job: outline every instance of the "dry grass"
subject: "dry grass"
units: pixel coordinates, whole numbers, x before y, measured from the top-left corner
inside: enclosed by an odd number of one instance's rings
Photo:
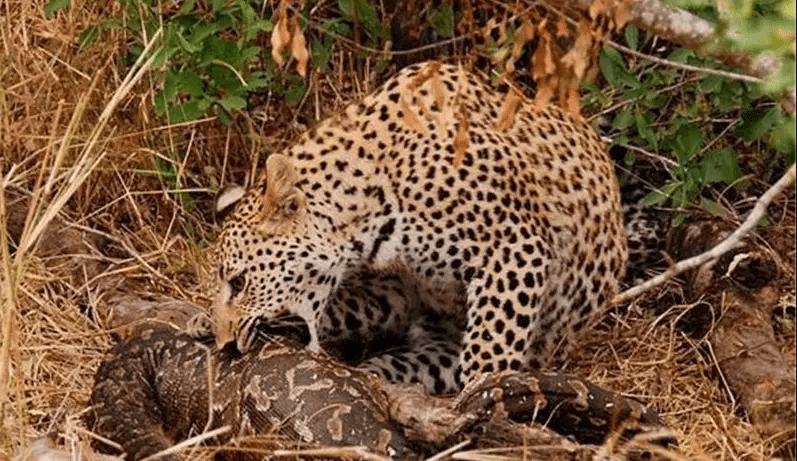
[[[0,2],[0,169],[5,181],[33,191],[34,211],[29,214],[21,244],[13,257],[2,244],[0,342],[0,459],[7,459],[34,438],[57,430],[74,449],[89,440],[80,420],[93,380],[93,373],[111,343],[110,332],[81,314],[100,293],[86,288],[111,275],[120,275],[142,291],[177,293],[186,298],[207,304],[208,265],[202,248],[213,236],[209,188],[244,179],[251,165],[261,164],[260,148],[280,148],[302,129],[290,122],[299,111],[315,119],[367,88],[367,81],[342,73],[317,82],[299,107],[266,107],[230,129],[210,119],[182,126],[168,126],[150,117],[153,89],[145,71],[138,82],[132,82],[118,62],[125,51],[124,37],[111,33],[91,49],[79,52],[74,41],[81,28],[98,20],[100,6],[76,0],[52,21],[45,18],[42,1],[14,2]],[[682,442],[681,451],[687,459],[766,460],[774,448],[738,416],[704,348],[672,330],[670,320],[689,306],[674,306],[666,318],[656,319],[635,308],[614,316],[582,339],[584,345],[569,371],[647,403],[662,413]],[[108,247],[107,269],[94,273],[76,258],[49,265],[36,250],[46,243],[37,240],[48,220],[61,219],[78,229],[96,228]],[[794,286],[794,206],[793,201],[773,229],[792,238],[769,241],[784,256],[785,286]],[[154,155],[174,165],[178,175],[173,182],[160,178],[153,164]],[[782,339],[788,357],[795,358],[793,332]],[[191,201],[181,200],[173,185],[190,193]],[[5,241],[6,222],[1,224],[0,241]],[[0,193],[0,219],[5,204]],[[111,10],[116,3],[101,6]]]

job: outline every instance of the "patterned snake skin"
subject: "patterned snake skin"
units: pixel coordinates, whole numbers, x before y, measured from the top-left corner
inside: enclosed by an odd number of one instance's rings
[[[620,430],[630,434],[662,426],[658,417],[637,403],[615,395],[574,377],[525,373],[489,377],[463,391],[459,398],[434,398],[421,391],[419,386],[390,385],[371,374],[344,366],[338,362],[303,350],[288,340],[273,340],[259,350],[242,356],[226,350],[213,350],[176,331],[166,329],[148,332],[116,345],[108,358],[97,371],[87,421],[96,434],[120,444],[129,461],[141,460],[195,434],[227,425],[231,429],[208,444],[224,446],[223,459],[248,459],[252,450],[290,449],[327,446],[359,446],[397,460],[419,460],[468,436],[478,445],[480,438],[496,436],[495,420],[517,423],[544,422],[548,427],[583,442],[600,443],[608,434]],[[211,405],[207,384],[213,381]],[[98,448],[106,452],[110,447],[98,442]],[[177,460],[176,454],[158,459]],[[324,459],[310,456],[289,459]],[[208,422],[208,409],[212,407],[212,419]],[[208,374],[208,359],[214,364]]]
[[[128,460],[138,460],[170,447],[177,441],[202,432],[205,427],[215,429],[228,424],[232,429],[214,443],[223,444],[233,437],[273,434],[282,436],[284,446],[341,445],[363,446],[375,452],[410,461],[415,458],[397,425],[386,416],[387,401],[382,393],[372,391],[369,374],[340,366],[337,362],[306,353],[287,341],[276,340],[266,344],[258,353],[233,358],[223,351],[210,351],[187,336],[168,330],[158,330],[119,344],[112,351],[113,358],[103,363],[98,370],[91,400],[94,411],[89,414],[89,424],[97,433],[122,445]],[[208,357],[213,361],[213,404],[208,404]],[[208,408],[212,408],[212,421],[208,425]],[[165,459],[180,459],[174,456]]]

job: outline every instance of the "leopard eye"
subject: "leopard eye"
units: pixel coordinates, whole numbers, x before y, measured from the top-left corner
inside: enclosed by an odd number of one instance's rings
[[[232,293],[231,293],[233,297],[238,295],[244,288],[245,282],[244,274],[243,273],[234,277],[228,281]]]

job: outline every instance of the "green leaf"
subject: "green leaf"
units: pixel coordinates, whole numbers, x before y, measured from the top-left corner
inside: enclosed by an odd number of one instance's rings
[[[700,87],[702,91],[706,94],[714,93],[720,90],[725,79],[726,78],[716,75],[706,75],[700,82]]]
[[[191,53],[196,53],[203,49],[199,46],[189,42],[178,30],[174,35],[180,45],[186,52]]]
[[[627,150],[624,156],[624,165],[630,170],[635,163],[637,159],[637,158],[636,154],[632,151],[631,150]]]
[[[249,1],[245,0],[238,0],[237,4],[240,9],[241,13],[241,17],[244,23],[248,24],[254,22],[257,18],[257,14],[255,10],[250,5]]]
[[[206,38],[215,34],[220,30],[219,25],[215,23],[199,23],[190,28],[191,35],[188,40],[193,45],[197,46],[201,46],[201,42],[205,40]]]
[[[628,47],[634,50],[638,50],[639,42],[639,31],[635,25],[629,25],[625,27],[624,33],[626,41]]]
[[[208,74],[215,85],[220,88],[229,91],[233,91],[242,87],[242,84],[233,71],[223,65],[213,64],[208,68]]]
[[[213,104],[217,102],[218,98],[211,96],[206,95],[197,99],[197,105],[198,109],[202,111],[203,114],[209,110]]]
[[[173,100],[177,96],[179,89],[180,85],[177,71],[171,70],[166,74],[164,82],[163,93],[164,97],[167,102]]]
[[[681,186],[674,190],[672,196],[671,194],[672,205],[678,208],[684,207],[691,202],[691,198],[694,194],[695,190],[695,184],[687,174],[687,179],[681,182]],[[688,173],[691,170],[687,170]]]
[[[647,141],[650,146],[656,151],[658,151],[658,140],[654,131],[651,129],[648,121],[646,115],[638,111],[635,115],[635,125],[638,132],[643,139]]]
[[[671,98],[671,94],[663,92],[659,92],[655,93],[652,91],[645,95],[645,99],[647,102],[649,108],[654,108],[661,107],[667,103]]]
[[[635,88],[639,87],[640,83],[637,78],[628,71],[621,55],[617,50],[607,48],[602,51],[600,57],[600,67],[604,76],[612,85],[617,87],[622,86],[626,86],[631,88]]]
[[[676,133],[675,138],[674,148],[677,158],[680,163],[685,163],[704,146],[703,135],[698,126],[691,123],[686,123],[679,127]]]
[[[454,12],[452,4],[446,3],[433,12],[430,18],[430,22],[432,26],[441,36],[448,37],[453,36],[455,23]]]
[[[695,56],[695,52],[689,48],[679,48],[674,51],[668,56],[668,60],[673,62],[685,64],[690,58]]]
[[[177,53],[178,49],[173,48],[171,49],[164,47],[157,51],[153,60],[152,68],[157,68],[159,67],[168,61]]]
[[[660,204],[666,201],[677,189],[682,187],[683,183],[679,181],[671,181],[666,184],[660,189],[654,191],[642,198],[639,202],[641,206],[646,206]]]
[[[233,122],[233,119],[231,115],[227,110],[222,107],[218,109],[217,115],[220,122],[226,126],[231,126]]]
[[[253,72],[247,80],[247,90],[252,91],[269,87],[272,79],[270,75],[264,72]]]
[[[159,90],[156,94],[154,98],[154,109],[156,114],[160,115],[164,114],[168,105],[168,101],[163,90]]]
[[[760,86],[763,91],[769,94],[777,93],[789,88],[794,88],[795,80],[797,77],[797,66],[794,57],[784,59],[782,64],[775,72],[768,76]]]
[[[381,29],[381,25],[378,20],[375,6],[372,0],[338,0],[338,6],[342,16],[349,20],[356,20],[363,24],[368,31],[372,34],[377,34]]]
[[[196,0],[185,0],[178,11],[178,14],[184,15],[189,13],[193,11],[196,3]]]
[[[612,141],[609,147],[616,145],[623,145],[628,144],[629,140],[628,136],[620,135],[612,139]]]
[[[80,49],[87,49],[97,41],[100,37],[103,31],[102,25],[98,24],[89,26],[83,29],[78,36],[78,43]]]
[[[373,2],[375,0],[355,0],[355,4],[357,9],[358,19],[364,24],[366,28],[371,34],[378,35],[381,30],[381,25],[378,19],[376,8]]]
[[[797,125],[795,117],[788,117],[781,121],[775,128],[773,132],[773,142],[775,146],[779,151],[784,153],[786,157],[787,163],[794,163],[795,159],[795,152],[797,148],[795,145],[795,141],[797,138]]]
[[[701,198],[701,207],[712,215],[720,217],[727,217],[729,214],[726,209],[716,202],[712,200],[705,198]]]
[[[274,27],[274,26],[271,20],[267,19],[259,19],[253,23],[253,27],[255,27],[259,30],[267,32],[272,32]]]
[[[711,0],[668,0],[666,3],[669,5],[686,9],[695,9],[709,7],[713,7],[715,3]]]
[[[176,77],[181,90],[185,91],[192,96],[197,97],[204,95],[204,86],[199,76],[191,70],[186,69],[178,73]]]
[[[229,111],[238,110],[242,109],[246,107],[247,103],[245,98],[237,94],[232,93],[228,93],[218,101],[220,105]]]
[[[321,26],[324,30],[340,35],[347,36],[351,36],[351,31],[349,27],[342,18],[334,18],[330,19],[321,21]]]
[[[252,58],[258,56],[263,49],[258,46],[251,46],[245,48],[241,50],[240,54],[240,58],[243,63],[247,62]]]
[[[642,198],[639,202],[639,206],[648,206],[657,205],[665,202],[670,196],[666,195],[659,191],[653,191]]]
[[[768,109],[753,109],[742,114],[742,122],[738,127],[736,131],[744,140],[750,142],[758,139],[770,131],[779,119],[779,109],[775,106]]]
[[[168,110],[168,118],[171,123],[179,123],[196,120],[202,116],[205,111],[200,108],[198,100],[192,100],[185,103],[170,107]]]
[[[699,167],[702,171],[703,179],[705,183],[731,183],[738,179],[742,174],[738,164],[737,152],[732,149],[728,148],[709,152],[703,157]]]
[[[214,61],[223,61],[227,63],[234,69],[241,69],[245,67],[245,62],[246,58],[235,43],[219,39],[219,37],[211,36],[203,41],[202,61],[204,65],[210,64]]]
[[[734,5],[737,7],[735,12],[738,17],[744,18],[748,18],[752,12],[754,3],[754,0],[741,0],[741,2],[735,2],[738,4]]]
[[[44,5],[44,11],[48,19],[52,19],[56,13],[65,7],[69,5],[70,0],[52,0]]]
[[[355,0],[338,0],[338,7],[342,17],[349,19],[353,19],[354,5]]]
[[[629,108],[618,114],[613,121],[612,126],[617,129],[623,130],[630,126],[634,121],[634,112],[632,107]]]
[[[258,19],[248,24],[244,29],[244,35],[246,40],[251,40],[257,36],[261,32],[271,32],[273,29],[273,24],[270,20],[264,19]]]
[[[315,40],[311,42],[311,53],[313,64],[313,68],[318,69],[322,69],[326,68],[329,62],[331,55],[333,40]]]
[[[784,0],[779,3],[779,11],[782,16],[789,19],[793,22],[795,19],[795,10],[797,10],[797,5],[795,0]]]
[[[285,93],[285,99],[287,103],[292,104],[300,102],[303,98],[306,92],[306,85],[302,82],[297,83],[299,84],[294,84],[288,87]]]

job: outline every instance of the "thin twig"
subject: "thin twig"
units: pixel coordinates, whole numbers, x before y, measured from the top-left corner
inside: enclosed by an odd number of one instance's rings
[[[353,446],[343,447],[328,447],[304,449],[292,450],[275,450],[271,455],[275,457],[288,457],[311,456],[327,456],[350,457],[366,461],[391,461],[388,457],[371,452],[364,447]]]
[[[439,461],[444,459],[450,455],[460,450],[473,442],[469,438],[432,456],[426,459],[425,461]]]
[[[649,158],[660,162],[665,165],[665,168],[678,166],[678,163],[670,159],[654,153],[648,151],[642,148],[632,145],[625,143],[618,143],[614,145],[620,146]],[[610,144],[614,141],[611,138],[602,136],[601,138],[605,143]]]
[[[611,305],[622,304],[681,273],[701,265],[710,260],[718,258],[735,247],[747,233],[755,227],[765,213],[767,207],[772,201],[778,195],[795,180],[795,165],[793,164],[786,173],[757,200],[755,206],[741,226],[728,237],[710,250],[701,254],[679,262],[663,273],[639,285],[633,287],[615,296],[612,300]]]
[[[687,71],[720,76],[731,79],[752,83],[762,83],[762,79],[752,76],[714,69],[707,68],[679,63],[639,52],[612,41],[608,41],[609,45],[627,54],[643,59],[649,60],[665,66]]]
[[[311,23],[315,29],[334,38],[346,43],[356,48],[361,51],[379,55],[398,56],[412,55],[440,47],[453,44],[467,39],[471,35],[463,35],[407,50],[400,50],[396,51],[385,49],[378,49],[362,45],[351,39],[328,30],[315,23]]]
[[[204,441],[231,431],[231,426],[226,425],[211,431],[203,433],[183,441],[157,453],[151,455],[140,461],[150,461],[161,458],[161,457],[175,453],[185,448],[196,445]]]

